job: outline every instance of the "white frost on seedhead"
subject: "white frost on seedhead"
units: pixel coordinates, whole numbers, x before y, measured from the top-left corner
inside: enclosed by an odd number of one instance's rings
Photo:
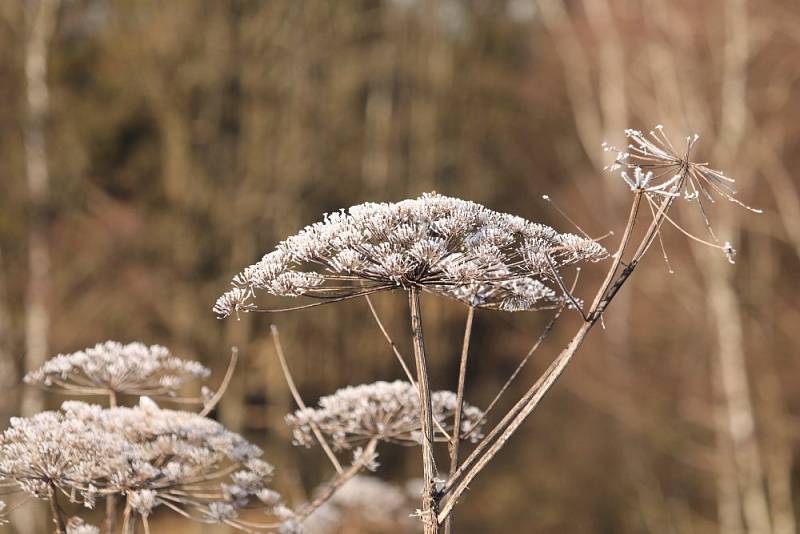
[[[334,394],[321,398],[316,408],[305,408],[287,416],[286,421],[292,429],[294,441],[297,445],[310,446],[316,443],[313,431],[314,425],[330,439],[336,449],[351,449],[374,438],[382,441],[398,443],[421,443],[421,431],[419,408],[419,394],[416,387],[407,382],[398,380],[393,382],[381,381],[366,385],[350,386],[337,390]],[[448,391],[439,391],[431,393],[432,417],[448,432],[452,432],[452,422],[457,402],[456,395]],[[483,411],[465,403],[463,408],[461,434],[470,433],[476,425],[482,424]],[[438,426],[434,425],[434,439],[445,440]],[[477,429],[470,437],[475,440],[482,436]]]
[[[208,523],[220,522],[243,528],[237,521],[238,511],[255,503],[271,512],[283,502],[279,495],[267,487],[274,468],[261,459],[262,451],[239,435],[228,430],[216,421],[190,412],[162,409],[148,397],[142,397],[137,407],[108,408],[76,401],[64,402],[61,411],[46,411],[29,418],[13,418],[9,429],[0,434],[0,484],[45,499],[53,489],[71,501],[92,509],[98,497],[116,495],[127,503],[133,512],[146,517],[158,506],[179,510],[196,520]]]
[[[161,396],[173,396],[188,381],[208,378],[210,370],[198,362],[175,357],[167,348],[159,345],[147,345],[137,342],[125,344],[114,341],[107,341],[70,354],[60,354],[49,360],[40,368],[27,374],[23,380],[28,384],[65,389],[78,394],[88,394],[107,395],[111,392],[119,394]]]
[[[473,307],[518,311],[555,307],[562,299],[542,282],[552,279],[552,269],[546,260],[548,255],[556,269],[581,261],[596,261],[607,257],[605,249],[594,240],[569,234],[562,234],[550,227],[515,216],[490,210],[476,203],[433,193],[395,203],[366,203],[326,215],[323,221],[311,225],[280,243],[275,250],[234,277],[233,288],[218,299],[213,311],[222,317],[256,309],[254,299],[259,292],[287,297],[303,296],[321,299],[335,299],[386,289],[407,289],[411,287],[457,299]]]

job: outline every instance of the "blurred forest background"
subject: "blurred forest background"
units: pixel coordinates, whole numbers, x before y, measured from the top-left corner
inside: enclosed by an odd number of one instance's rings
[[[741,200],[764,209],[762,216],[719,202],[711,213],[716,233],[740,249],[736,265],[669,229],[663,236],[673,275],[655,248],[563,379],[494,463],[476,479],[458,512],[458,532],[795,534],[800,506],[800,362],[796,356],[800,333],[800,178],[800,4],[795,0],[340,0],[0,0],[0,418],[32,413],[61,401],[20,385],[21,374],[58,352],[70,352],[106,339],[165,344],[180,356],[204,361],[222,374],[232,345],[241,348],[241,365],[217,416],[265,448],[265,457],[277,465],[277,487],[297,503],[331,473],[320,451],[293,448],[281,418],[293,408],[269,339],[269,322],[277,324],[306,403],[345,385],[403,376],[362,300],[292,313],[217,321],[210,308],[233,274],[323,213],[364,201],[397,200],[433,190],[574,231],[540,196],[548,193],[592,236],[621,229],[627,214],[628,186],[601,170],[608,161],[600,142],[623,143],[623,128],[648,129],[661,122],[676,139],[699,132],[701,157],[738,179]],[[468,402],[485,406],[536,338],[548,316],[478,312],[467,384]],[[460,305],[428,297],[424,301],[434,388],[454,389],[465,312]],[[572,334],[577,318],[565,317],[513,390],[523,392]],[[420,474],[417,450],[383,448],[381,476],[398,482]],[[387,294],[374,299],[393,335],[407,354],[407,310],[403,295]],[[154,532],[198,532],[207,530],[156,518]],[[702,220],[690,205],[673,213],[701,236]],[[400,527],[355,522],[340,532],[394,532]],[[16,526],[19,533],[37,532],[33,514],[45,511],[34,506]],[[579,295],[589,296],[602,265],[583,275]]]

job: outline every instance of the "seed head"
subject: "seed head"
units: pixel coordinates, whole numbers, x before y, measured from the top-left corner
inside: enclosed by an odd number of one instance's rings
[[[545,258],[549,255],[554,265],[559,268],[581,261],[596,261],[607,256],[605,249],[595,241],[570,234],[560,234],[552,228],[511,215],[493,211],[475,203],[436,194],[426,194],[418,198],[394,203],[366,203],[324,216],[324,220],[309,226],[279,244],[276,249],[234,277],[233,288],[218,299],[213,311],[222,317],[257,308],[253,299],[260,293],[289,297],[303,296],[321,299],[347,298],[381,290],[417,288],[459,300],[470,306],[511,311],[520,311],[552,307],[560,303],[560,297],[543,283],[551,278],[552,270]]]
[[[114,341],[108,341],[71,354],[60,354],[49,360],[39,369],[29,373],[24,377],[25,383],[63,389],[79,394],[99,394],[106,395],[110,392],[121,394],[160,396],[174,396],[179,388],[188,381],[207,378],[211,371],[196,361],[184,360],[173,356],[167,348],[157,345],[148,346],[137,342],[125,344]]]
[[[406,382],[400,380],[393,382],[376,382],[368,385],[350,386],[340,389],[333,394],[320,399],[317,408],[301,409],[285,418],[293,431],[294,442],[299,445],[310,446],[315,442],[312,426],[316,425],[322,433],[330,437],[336,449],[349,449],[375,438],[384,441],[398,443],[421,443],[421,429],[419,415],[419,394],[417,388]],[[446,430],[452,430],[452,419],[457,403],[456,394],[446,391],[438,391],[431,394],[433,418]],[[470,432],[475,425],[481,424],[482,411],[464,403],[461,433]],[[435,439],[444,439],[437,425]],[[475,439],[481,437],[477,430],[471,437]]]

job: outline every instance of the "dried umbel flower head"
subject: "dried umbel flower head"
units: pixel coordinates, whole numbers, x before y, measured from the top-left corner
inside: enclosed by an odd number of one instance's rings
[[[294,440],[297,445],[311,446],[315,441],[312,427],[316,425],[323,434],[328,435],[337,449],[349,449],[373,439],[398,443],[421,443],[419,396],[418,389],[407,382],[398,380],[393,382],[381,381],[366,385],[350,386],[340,389],[333,394],[320,399],[317,408],[301,409],[286,417],[287,423],[292,427]],[[431,394],[433,419],[447,431],[451,433],[453,416],[457,403],[456,394],[446,391],[438,391]],[[482,424],[482,411],[465,403],[462,416],[461,434],[470,433],[476,425]],[[435,426],[435,439],[444,440],[439,426]],[[475,431],[470,438],[475,439],[480,438],[480,431]]]
[[[64,402],[61,412],[44,412],[31,418],[16,418],[0,438],[0,478],[37,497],[49,498],[54,489],[73,501],[92,508],[98,496],[117,495],[124,497],[131,511],[146,518],[156,507],[164,505],[186,517],[206,523],[223,523],[239,528],[245,528],[238,518],[239,511],[254,504],[269,511],[280,505],[281,497],[267,487],[273,467],[259,458],[262,450],[214,421],[193,413],[162,409],[147,397],[142,397],[138,406],[130,408],[106,408],[77,401]]]
[[[515,311],[552,307],[560,301],[555,292],[541,282],[552,275],[552,266],[559,268],[584,260],[595,261],[606,257],[606,250],[594,240],[557,232],[553,228],[504,213],[495,212],[475,203],[436,194],[426,194],[418,198],[394,203],[365,203],[325,216],[323,221],[309,226],[279,244],[275,250],[233,278],[234,288],[219,298],[213,310],[220,316],[257,309],[254,300],[258,292],[287,297],[303,296],[321,299],[336,300],[383,290],[416,288],[461,300],[470,306]]]
[[[190,412],[162,409],[144,396],[137,407],[103,409],[98,406],[79,402],[66,402],[62,407],[66,414],[91,424],[109,433],[120,436],[136,446],[136,457],[126,467],[115,472],[108,486],[118,493],[126,495],[133,510],[141,515],[149,515],[156,506],[166,504],[173,509],[178,508],[196,520],[211,523],[219,522],[237,526],[238,511],[252,502],[260,502],[262,507],[271,508],[280,504],[281,498],[266,486],[272,475],[273,467],[260,459],[262,451],[239,435],[226,429],[217,422]],[[203,484],[203,492],[197,491],[197,486]]]
[[[674,196],[681,195],[687,200],[696,200],[702,205],[704,199],[713,203],[715,194],[760,214],[760,211],[745,205],[735,198],[734,179],[727,176],[721,171],[710,168],[707,163],[692,161],[692,152],[700,138],[697,133],[686,138],[686,145],[683,151],[679,152],[665,133],[662,125],[658,125],[647,134],[637,130],[629,129],[624,132],[630,143],[625,151],[604,143],[604,150],[616,152],[616,160],[607,168],[613,171],[623,169],[621,175],[632,190],[642,190],[649,193]]]
[[[0,435],[0,477],[5,485],[14,486],[18,489],[39,498],[48,498],[52,490],[57,490],[89,508],[93,507],[99,490],[107,486],[115,473],[127,468],[127,463],[136,453],[135,446],[119,435],[105,430],[88,421],[62,412],[46,411],[29,418],[11,418],[10,427]]]
[[[621,175],[632,191],[642,192],[654,208],[651,196],[682,197],[688,201],[696,201],[706,226],[715,243],[710,243],[694,236],[684,230],[667,216],[667,220],[692,239],[723,251],[732,264],[736,253],[729,241],[721,245],[711,227],[703,201],[715,203],[715,195],[757,213],[762,211],[746,205],[735,198],[734,179],[727,176],[721,171],[710,168],[707,163],[694,161],[691,155],[700,138],[698,134],[687,136],[684,151],[679,152],[666,134],[662,125],[658,125],[647,134],[637,130],[629,129],[624,132],[629,141],[626,151],[604,143],[604,150],[616,153],[615,161],[606,168],[613,171],[622,169]]]
[[[137,342],[125,344],[114,341],[108,341],[71,354],[60,354],[48,361],[39,369],[27,374],[24,379],[26,383],[63,389],[78,394],[107,394],[112,393],[157,396],[174,396],[179,388],[188,381],[207,378],[211,371],[196,361],[184,360],[173,356],[167,348],[157,345],[148,346]]]

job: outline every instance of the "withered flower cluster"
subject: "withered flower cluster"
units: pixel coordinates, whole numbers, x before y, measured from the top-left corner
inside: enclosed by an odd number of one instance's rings
[[[210,418],[195,413],[161,408],[149,397],[141,395],[137,405],[130,407],[108,407],[76,401],[64,401],[59,411],[46,411],[27,418],[12,418],[9,428],[0,435],[0,488],[5,493],[18,492],[57,503],[60,498],[93,509],[99,500],[110,500],[125,507],[125,516],[132,516],[147,524],[147,519],[156,508],[162,507],[199,522],[224,524],[244,530],[276,527],[293,513],[283,504],[280,495],[268,487],[274,467],[261,459],[262,450]],[[187,379],[208,377],[209,371],[198,363],[175,358],[163,347],[107,342],[86,350],[56,357],[26,378],[28,382],[86,393],[133,394],[148,391],[172,396]],[[241,512],[255,507],[279,519],[277,523],[255,523],[240,517]],[[67,533],[86,534],[97,531],[75,516],[65,524]]]
[[[337,449],[349,449],[373,439],[386,442],[406,444],[419,444],[422,438],[420,420],[419,394],[416,387],[407,382],[398,380],[393,382],[380,381],[371,384],[345,387],[319,400],[318,407],[302,409],[286,417],[287,422],[293,430],[295,444],[310,446],[315,442],[314,425],[328,438]],[[441,430],[452,432],[452,422],[457,403],[456,395],[448,391],[438,391],[431,394],[433,419],[438,422],[434,439],[446,440]],[[479,430],[473,431],[482,421],[483,411],[465,403],[463,413],[460,432],[475,440],[481,437]]]
[[[187,381],[208,378],[210,370],[198,362],[174,357],[167,348],[157,345],[148,346],[137,342],[125,344],[114,341],[107,341],[71,354],[60,354],[49,360],[39,369],[27,374],[23,380],[28,384],[61,389],[76,394],[89,394],[106,395],[110,393],[119,394],[157,396],[174,396]]]
[[[311,225],[282,242],[258,262],[246,268],[233,279],[233,288],[218,299],[213,311],[223,317],[236,313],[258,310],[255,300],[258,293],[289,297],[302,296],[325,300],[343,299],[383,290],[417,287],[425,291],[457,299],[472,307],[517,311],[547,308],[558,305],[562,298],[543,282],[553,277],[553,270],[582,261],[596,261],[606,257],[606,250],[594,240],[570,234],[561,234],[552,228],[511,215],[490,210],[476,203],[433,193],[395,203],[364,203],[325,216],[323,221]]]

